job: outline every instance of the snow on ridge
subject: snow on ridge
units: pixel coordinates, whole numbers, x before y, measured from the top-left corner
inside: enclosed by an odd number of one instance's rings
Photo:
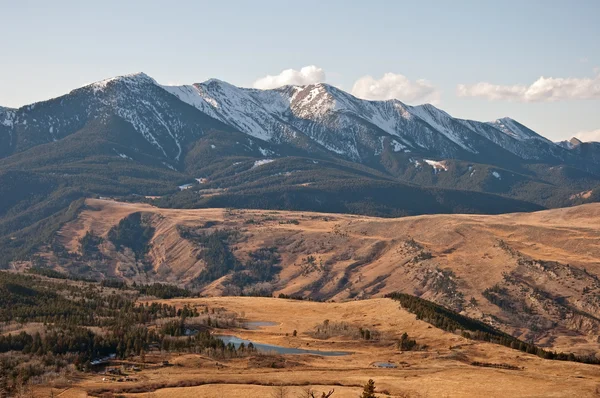
[[[214,78],[203,83],[199,83],[189,86],[160,86],[181,100],[222,122],[230,125],[247,134],[265,141],[269,141],[277,129],[284,130],[285,128],[269,111],[265,110],[261,103],[253,97],[250,89],[242,89]]]
[[[504,117],[491,122],[485,123],[520,141],[532,140],[533,139],[543,141],[548,143],[552,143],[551,141],[529,129],[513,119],[508,117]]]
[[[181,140],[183,132],[172,114],[163,110],[160,103],[150,100],[151,104],[137,98],[138,93],[144,96],[157,93],[146,85],[150,82],[206,114],[250,136],[275,143],[289,142],[303,134],[314,143],[320,144],[330,151],[356,161],[362,160],[357,148],[366,146],[377,153],[383,150],[383,142],[376,141],[381,134],[379,128],[396,139],[389,141],[393,152],[408,152],[423,148],[433,156],[446,159],[455,156],[458,146],[472,153],[478,153],[484,142],[499,146],[525,159],[547,153],[535,146],[520,145],[519,140],[547,140],[514,120],[506,118],[487,123],[454,119],[447,113],[431,105],[408,106],[397,100],[375,101],[362,100],[336,87],[322,83],[302,86],[286,86],[274,89],[241,88],[217,79],[212,79],[191,85],[173,86],[161,85],[143,72],[106,79],[89,85],[94,93],[101,93],[117,81],[119,90],[112,89],[95,97],[105,105],[118,108],[116,113],[127,121],[166,157],[178,160],[182,154]],[[0,107],[0,126],[12,127],[16,120],[13,111]],[[259,150],[263,157],[277,156],[263,146]],[[53,130],[61,129],[58,125]],[[26,120],[18,119],[24,124]]]
[[[95,93],[103,91],[113,82],[123,82],[127,84],[134,85],[146,84],[150,83],[158,85],[156,81],[152,78],[146,74],[142,72],[138,72],[114,77],[95,82],[83,87],[90,87]]]
[[[393,143],[395,152],[414,146],[414,138],[404,132],[418,127],[412,127],[415,118],[422,121],[431,129],[426,133],[432,136],[440,134],[468,152],[479,153],[468,139],[473,133],[483,137],[500,146],[506,142],[497,142],[475,128],[464,123],[456,123],[449,114],[429,104],[414,106],[408,106],[397,100],[377,101],[368,101],[360,99],[332,86],[322,83],[300,86],[288,86],[272,89],[241,88],[217,79],[210,79],[202,83],[180,86],[168,86],[160,85],[163,89],[212,117],[256,138],[267,141],[282,137],[296,136],[297,128],[306,133],[302,120],[307,120],[313,123],[308,135],[311,139],[338,154],[359,159],[356,148],[337,143],[337,134],[325,143],[323,138],[318,139],[321,130],[328,129],[326,116],[333,114],[337,117],[348,118],[355,116],[368,122],[397,138],[397,145]],[[417,139],[417,145],[428,149],[441,150],[432,146],[431,138]],[[333,131],[341,133],[339,138],[343,141],[348,138],[343,136],[346,129],[341,123]],[[109,79],[97,84],[106,85],[113,79]],[[443,149],[440,156],[450,156]],[[527,136],[525,132],[518,130],[521,136]],[[511,152],[519,151],[510,147]],[[499,126],[491,124],[497,130]],[[136,73],[135,78],[141,77]],[[516,130],[505,128],[509,131]]]
[[[464,137],[459,136],[451,125],[451,121],[454,120],[450,115],[432,105],[426,104],[427,105],[409,107],[409,112],[422,120],[428,124],[434,129],[441,133],[450,140],[464,149],[472,153],[477,153],[477,151],[471,148],[468,144],[464,142]]]

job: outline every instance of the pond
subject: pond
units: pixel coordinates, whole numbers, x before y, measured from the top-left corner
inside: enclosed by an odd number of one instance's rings
[[[394,363],[384,362],[377,362],[373,364],[375,365],[374,366],[381,368],[397,368],[397,365],[393,364]]]
[[[232,343],[237,349],[243,342],[246,346],[251,342],[257,350],[261,352],[275,352],[279,354],[310,354],[324,356],[342,356],[351,354],[350,352],[338,351],[328,351],[310,350],[286,347],[276,345],[257,343],[252,341],[239,338],[235,336],[225,335],[216,335],[216,337],[222,340],[226,345]]]

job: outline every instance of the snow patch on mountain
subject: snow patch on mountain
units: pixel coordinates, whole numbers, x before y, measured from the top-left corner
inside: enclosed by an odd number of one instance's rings
[[[444,171],[448,171],[448,169],[445,163],[445,161],[437,161],[433,160],[423,159],[425,163],[433,167],[434,171],[437,175],[438,172]]]
[[[8,108],[2,107],[0,107],[0,125],[7,127],[13,127],[15,120],[16,114],[16,110]]]
[[[176,156],[175,155],[175,160],[179,161],[182,153],[182,149],[181,144],[177,137],[171,130],[168,125],[163,118],[161,114],[150,102],[142,100],[141,102],[150,110],[153,112],[156,119],[165,129],[169,135],[173,140],[178,148],[178,152]]]
[[[331,94],[330,86],[322,83],[301,87],[296,87],[290,99],[292,113],[297,117],[301,119],[319,120],[332,112],[348,110],[350,104],[341,96],[337,97]]]
[[[121,153],[114,148],[113,147],[113,151],[120,157],[124,159],[130,160],[134,160],[132,158],[122,153]]]
[[[276,153],[269,149],[265,149],[261,147],[259,147],[259,151],[261,152],[262,156],[271,156],[275,154]]]
[[[172,102],[165,101],[167,94],[161,88],[155,80],[144,73],[135,73],[102,80],[70,92],[76,94],[90,90],[94,95],[87,111],[89,118],[104,118],[107,113],[103,113],[101,109],[105,108],[125,120],[166,158],[180,162],[183,151],[183,142],[185,125],[179,120],[179,116],[172,107]]]
[[[421,162],[415,159],[411,158],[410,157],[409,162],[412,163],[415,167],[416,168],[421,168]]]
[[[452,123],[453,119],[449,114],[429,104],[424,104],[426,105],[414,106],[409,108],[410,113],[418,117],[459,146],[468,151],[473,153],[477,153],[477,151],[470,147],[468,138],[463,135],[459,134],[456,128]]]
[[[142,72],[130,74],[110,78],[87,85],[84,87],[89,87],[96,93],[104,91],[108,87],[115,82],[119,82],[124,83],[130,85],[138,85],[151,83],[152,84],[157,84],[155,80]]]
[[[271,112],[263,107],[263,105],[252,96],[254,90],[238,88],[228,83],[216,79],[212,79],[205,82],[188,86],[160,86],[165,90],[212,117],[224,123],[231,125],[240,131],[262,140],[268,141],[278,134],[290,129],[272,113],[273,109],[281,108],[274,97],[270,97]]]
[[[271,163],[275,161],[274,159],[263,159],[255,161],[252,167],[252,169],[263,165]]]
[[[128,122],[133,126],[135,130],[142,134],[145,139],[160,150],[164,156],[168,158],[167,153],[163,147],[152,133],[150,130],[139,116],[137,112],[127,109],[121,108],[117,108],[116,113],[121,117]]]
[[[403,151],[410,152],[405,145],[403,145],[397,141],[395,140],[391,140],[390,143],[392,146],[394,152],[399,152]]]
[[[175,167],[168,163],[163,161],[162,164],[166,167],[174,171],[178,171],[177,170]]]

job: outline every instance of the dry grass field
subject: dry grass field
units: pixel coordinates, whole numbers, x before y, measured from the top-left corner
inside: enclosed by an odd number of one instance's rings
[[[267,321],[275,323],[256,330],[236,329],[221,331],[257,342],[318,350],[351,352],[349,356],[328,357],[313,355],[263,355],[220,361],[192,354],[162,357],[157,354],[147,355],[145,369],[134,374],[136,381],[125,382],[103,381],[103,375],[88,375],[61,392],[60,397],[84,397],[88,394],[111,396],[144,397],[271,397],[283,387],[287,397],[298,397],[306,387],[319,392],[335,389],[334,397],[358,397],[367,379],[374,378],[380,397],[596,397],[600,387],[600,371],[597,366],[546,360],[497,345],[473,341],[432,327],[399,307],[397,302],[387,299],[372,299],[339,303],[323,303],[269,298],[215,297],[210,298],[167,300],[171,304],[223,308],[235,312],[249,321]],[[380,340],[370,342],[335,336],[322,340],[311,337],[311,330],[326,319],[331,323],[342,322],[380,332]],[[404,331],[426,348],[418,351],[399,351],[394,343]],[[475,361],[499,365],[511,365],[517,369],[499,369],[471,365]],[[376,362],[389,362],[398,367],[391,369],[376,368]],[[172,366],[158,366],[162,360],[169,360]]]
[[[252,297],[225,296],[231,273],[202,287],[201,298],[162,300],[172,305],[221,308],[245,320],[274,323],[257,329],[219,329],[219,334],[232,335],[258,343],[312,350],[350,352],[344,356],[258,354],[240,358],[218,360],[198,354],[162,354],[155,350],[147,354],[143,365],[140,357],[122,364],[144,367],[141,371],[130,372],[129,380],[118,382],[99,373],[84,374],[53,392],[60,397],[109,396],[146,397],[273,397],[278,392],[289,398],[300,397],[309,388],[318,393],[335,389],[334,397],[357,397],[368,379],[374,379],[380,397],[600,397],[600,370],[597,366],[546,360],[498,345],[474,341],[438,329],[400,308],[398,302],[381,297],[395,291],[417,295],[493,325],[515,336],[549,349],[585,355],[598,353],[600,336],[600,204],[530,213],[499,215],[436,215],[389,219],[349,215],[302,212],[214,209],[162,209],[143,204],[123,203],[107,200],[87,200],[87,207],[78,218],[59,230],[59,242],[71,253],[81,252],[80,240],[88,231],[106,238],[110,230],[131,213],[141,212],[155,229],[146,258],[151,269],[142,272],[132,250],[118,250],[107,238],[101,243],[102,269],[90,268],[99,275],[138,283],[167,282],[189,287],[206,268],[202,245],[182,236],[181,228],[193,228],[206,234],[222,231],[235,231],[236,237],[228,248],[242,262],[256,249],[275,247],[281,258],[281,270],[270,283],[275,295],[310,297],[315,301]],[[326,321],[330,325],[347,325],[354,333],[317,336]],[[405,331],[423,350],[400,351],[396,344]],[[378,338],[368,341],[356,336],[360,327]],[[59,271],[73,271],[74,263],[63,257]],[[39,254],[58,261],[57,254],[47,249]],[[395,368],[379,368],[378,362],[392,363]],[[35,391],[40,396],[51,394],[47,388]]]
[[[101,247],[104,257],[101,275],[144,283],[159,281],[184,285],[192,282],[205,268],[201,246],[181,236],[180,227],[199,228],[207,233],[217,230],[235,231],[240,235],[231,249],[237,258],[244,260],[250,251],[266,247],[276,247],[281,256],[281,272],[271,284],[275,295],[282,294],[338,301],[378,297],[396,291],[417,295],[497,326],[518,337],[554,349],[584,354],[597,352],[600,333],[600,204],[594,204],[539,212],[501,215],[434,215],[389,219],[351,215],[282,211],[206,209],[161,209],[144,204],[124,203],[107,200],[88,200],[86,209],[78,219],[64,226],[60,232],[60,241],[71,253],[79,250],[79,240],[88,230],[103,236],[129,214],[141,212],[149,217],[155,230],[147,257],[153,272],[140,272],[133,252],[116,251],[114,246],[105,240]],[[203,287],[201,294],[208,296],[222,296],[230,276],[225,276]]]

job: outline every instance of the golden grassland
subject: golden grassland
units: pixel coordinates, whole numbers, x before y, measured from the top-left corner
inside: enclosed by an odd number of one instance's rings
[[[394,278],[413,254],[405,247],[406,239],[415,240],[425,247],[435,258],[440,267],[449,267],[469,285],[464,287],[481,299],[480,292],[502,278],[502,273],[514,267],[514,259],[497,244],[500,239],[513,249],[536,259],[562,262],[586,269],[595,275],[600,275],[600,203],[532,213],[519,213],[503,215],[431,215],[391,219],[351,215],[285,211],[202,209],[163,209],[144,204],[115,202],[110,200],[88,199],[88,209],[75,221],[68,224],[60,231],[61,241],[69,251],[78,251],[78,241],[88,230],[103,236],[124,217],[134,212],[145,212],[156,215],[154,225],[156,229],[150,255],[157,270],[167,267],[166,277],[178,282],[185,282],[198,275],[204,264],[193,255],[200,250],[181,237],[176,229],[178,225],[199,226],[209,221],[218,222],[216,228],[238,228],[246,239],[237,245],[237,251],[243,253],[254,248],[275,245],[282,253],[284,270],[281,278],[286,282],[280,289],[285,293],[294,293],[312,282],[317,276],[300,272],[299,266],[306,255],[312,254],[321,262],[337,257],[341,258],[334,264],[333,274],[343,270],[356,258],[367,253],[377,241],[385,243],[385,249],[353,275],[354,289],[368,291],[368,287],[378,276],[385,275],[390,279],[379,295],[404,288],[402,278]],[[332,298],[343,299],[348,298],[348,291],[336,292]],[[353,259],[344,259],[343,252],[353,255]],[[324,286],[325,291],[333,286]]]
[[[184,284],[194,280],[206,266],[199,254],[202,248],[181,237],[178,227],[199,227],[211,223],[210,229],[238,230],[240,238],[231,249],[242,261],[250,251],[265,247],[276,247],[281,255],[282,270],[274,284],[275,294],[299,295],[339,301],[383,296],[387,293],[398,291],[416,295],[462,311],[469,316],[491,322],[522,339],[531,339],[546,347],[582,355],[597,351],[600,333],[600,323],[592,318],[580,319],[576,313],[562,320],[556,316],[563,310],[536,301],[535,297],[523,297],[551,323],[557,323],[556,327],[535,332],[524,320],[507,319],[507,314],[483,296],[485,290],[503,281],[511,272],[531,286],[545,288],[555,297],[566,297],[575,307],[600,317],[596,303],[591,308],[583,295],[589,280],[600,275],[600,203],[538,212],[500,215],[430,215],[392,219],[340,214],[284,211],[210,209],[163,209],[144,204],[91,199],[78,219],[64,226],[59,233],[61,242],[69,251],[78,252],[80,239],[88,230],[103,236],[124,217],[134,212],[150,214],[155,231],[148,257],[155,272],[130,275],[136,269],[134,253],[117,253],[112,245],[105,243],[102,248],[107,269],[105,276],[122,278],[140,283],[165,282]],[[532,268],[523,271],[520,260],[525,257],[535,260],[554,261],[586,271],[591,275],[587,281]],[[228,280],[226,276],[203,288],[201,293],[206,296],[221,296]],[[307,265],[309,256],[315,260]]]
[[[482,295],[484,290],[502,282],[508,273],[522,272],[522,258],[557,262],[586,271],[592,279],[600,274],[600,203],[539,212],[498,215],[434,215],[388,219],[352,215],[281,211],[209,209],[159,209],[149,205],[90,199],[78,219],[62,227],[59,240],[71,252],[79,251],[79,240],[88,230],[103,236],[124,217],[137,211],[150,215],[155,232],[148,256],[154,269],[153,279],[144,275],[126,276],[123,272],[133,260],[106,244],[101,248],[109,264],[107,275],[141,283],[157,281],[184,284],[195,279],[206,266],[198,254],[202,249],[179,235],[178,226],[201,227],[210,223],[212,229],[235,229],[241,236],[231,249],[240,260],[254,249],[275,246],[281,255],[282,270],[274,284],[276,294],[319,296],[328,302],[317,302],[267,298],[222,297],[226,276],[202,289],[203,298],[166,300],[172,304],[226,309],[249,321],[276,322],[256,330],[236,329],[219,331],[262,343],[315,350],[350,351],[352,355],[336,357],[312,355],[264,355],[226,360],[217,360],[194,354],[177,355],[148,353],[143,371],[132,374],[136,381],[104,381],[101,374],[85,374],[57,392],[62,397],[82,397],[91,392],[136,397],[270,397],[278,385],[287,389],[287,397],[296,397],[308,386],[319,392],[336,388],[333,397],[357,397],[368,378],[374,379],[381,397],[600,397],[600,367],[576,363],[545,360],[498,345],[473,341],[435,328],[398,307],[398,303],[382,296],[398,290],[445,304],[458,291],[467,304],[473,297],[477,305],[464,305],[463,314],[495,323],[504,313]],[[581,354],[599,351],[598,328],[577,318],[532,336],[544,348]],[[557,297],[567,297],[574,303],[584,303],[584,281],[574,277],[565,279],[546,271],[515,274],[533,285],[546,287]],[[309,333],[324,321],[342,322],[376,331],[384,337],[380,341],[372,342],[337,335],[321,341]],[[425,280],[423,275],[438,275],[441,270],[449,270],[455,290],[449,292]],[[427,350],[400,352],[394,344],[405,331]],[[527,326],[511,327],[508,322],[495,325],[521,338],[533,335]],[[376,362],[390,362],[397,366],[392,369],[377,368]],[[316,267],[307,267],[306,258],[314,256]],[[474,361],[499,367],[474,366]],[[594,307],[586,307],[591,314],[599,315]],[[46,397],[48,389],[36,391]],[[172,366],[160,365],[167,359]]]
[[[167,300],[170,304],[220,308],[242,315],[249,321],[268,321],[276,324],[255,330],[236,329],[221,331],[258,342],[292,347],[351,352],[349,356],[327,357],[312,355],[266,355],[228,360],[216,360],[193,354],[161,356],[156,353],[148,354],[146,368],[134,375],[136,381],[119,382],[103,381],[103,375],[87,375],[62,392],[60,397],[83,397],[90,392],[138,397],[270,397],[277,388],[272,386],[284,386],[289,397],[297,397],[306,386],[318,391],[336,390],[334,397],[358,397],[363,384],[370,378],[375,380],[379,396],[402,397],[585,397],[599,396],[600,370],[597,366],[546,360],[498,345],[468,340],[432,327],[399,307],[397,302],[389,299],[372,299],[339,303],[325,303],[269,298],[215,297]],[[333,336],[325,341],[310,337],[309,332],[326,318],[331,322],[344,322],[378,331],[383,337],[378,343]],[[420,344],[428,346],[425,350],[401,352],[393,344],[405,331]],[[496,364],[511,365],[519,370],[490,368],[471,365],[475,361]],[[375,362],[391,362],[398,368],[386,369],[374,367]],[[172,366],[157,366],[164,359],[169,359]]]

